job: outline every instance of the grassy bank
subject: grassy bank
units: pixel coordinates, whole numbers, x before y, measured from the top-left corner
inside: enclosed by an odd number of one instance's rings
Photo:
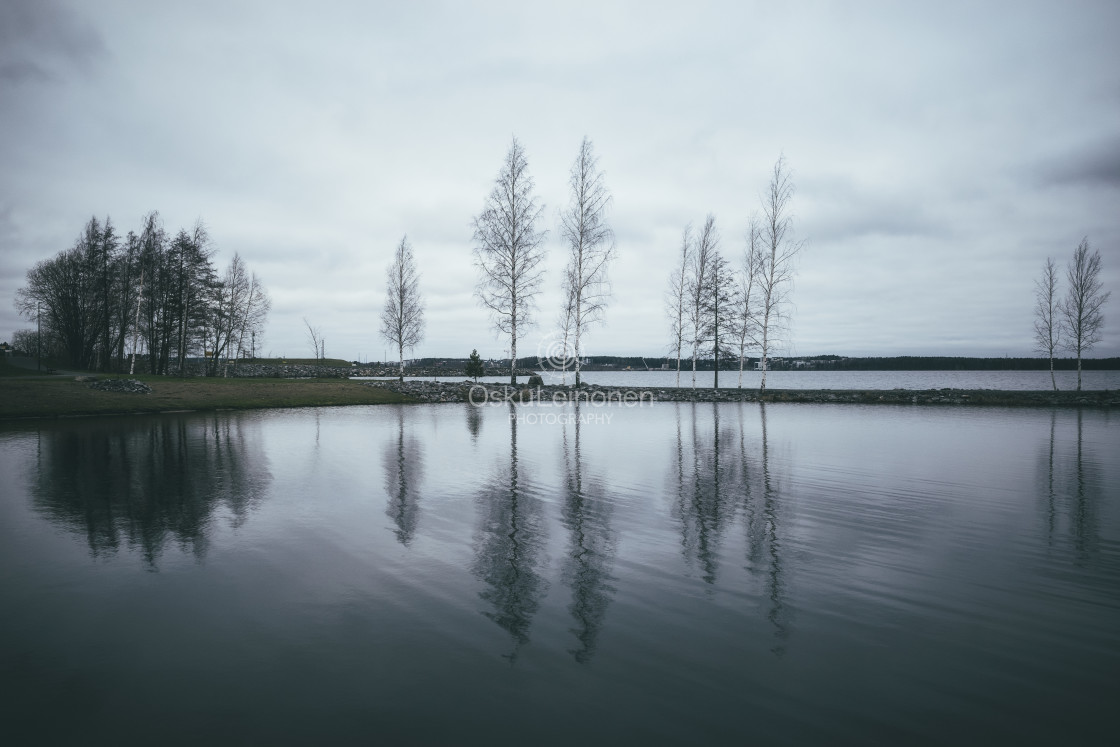
[[[87,383],[75,381],[73,377],[58,377],[27,379],[0,378],[0,418],[45,417],[145,413],[179,410],[243,409],[402,403],[411,400],[396,393],[341,379],[245,379],[203,378],[181,379],[142,375],[132,377],[148,384],[153,390],[147,394],[133,394],[102,391],[89,388]]]

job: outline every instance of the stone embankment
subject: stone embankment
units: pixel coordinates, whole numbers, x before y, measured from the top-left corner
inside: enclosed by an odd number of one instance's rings
[[[339,378],[362,377],[393,377],[398,375],[399,368],[378,366],[345,366],[337,367],[317,365],[289,364],[239,363],[230,365],[218,364],[216,376],[220,377],[249,378]],[[408,377],[460,376],[465,377],[463,370],[423,369],[413,369],[408,370]],[[204,376],[204,369],[200,366],[192,366],[190,372],[192,376]],[[518,370],[518,376],[530,376],[534,371]],[[495,372],[508,376],[508,368],[503,372]]]
[[[462,402],[485,404],[508,402],[537,402],[560,403],[576,400],[595,403],[647,404],[653,402],[762,402],[933,405],[1023,406],[1038,407],[1120,407],[1120,391],[1107,390],[1067,391],[1018,391],[939,389],[923,390],[827,390],[771,389],[760,395],[757,389],[623,388],[595,386],[574,387],[558,386],[513,387],[508,385],[478,384],[471,382],[437,382],[407,379],[403,384],[396,381],[369,381],[365,385],[385,388],[425,403]]]
[[[121,393],[144,394],[150,393],[152,390],[146,383],[132,379],[91,379],[87,386],[92,389]],[[77,380],[87,380],[86,377],[77,377]]]

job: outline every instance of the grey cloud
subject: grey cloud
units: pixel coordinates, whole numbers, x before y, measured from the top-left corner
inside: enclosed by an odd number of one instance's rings
[[[0,4],[0,86],[50,82],[86,68],[105,56],[106,48],[101,36],[92,26],[72,10],[53,0],[43,0],[32,2],[9,2]]]
[[[1069,185],[1102,186],[1120,190],[1120,136],[1115,136],[1109,139],[1099,141],[1060,158],[1050,158],[1038,167],[1039,181],[1044,185],[1052,185],[1065,186]]]

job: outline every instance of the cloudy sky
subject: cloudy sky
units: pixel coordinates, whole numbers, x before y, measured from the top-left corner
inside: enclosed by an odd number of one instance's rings
[[[745,226],[781,153],[793,171],[795,228],[804,245],[796,281],[789,352],[800,355],[1030,355],[1033,282],[1048,255],[1064,263],[1084,235],[1103,254],[1105,288],[1120,290],[1120,2],[1027,3],[591,3],[143,2],[0,0],[0,339],[32,324],[17,316],[12,301],[30,265],[72,245],[88,217],[109,215],[122,232],[138,228],[142,214],[157,209],[172,232],[202,218],[215,241],[219,267],[237,251],[267,284],[275,303],[262,353],[309,356],[302,318],[323,329],[329,357],[376,359],[387,349],[377,332],[387,264],[395,244],[407,233],[421,266],[428,325],[418,356],[501,356],[507,348],[473,298],[472,228],[514,135],[525,148],[550,235],[548,291],[540,296],[539,324],[519,351],[526,356],[555,323],[564,250],[556,230],[570,166],[584,135],[593,141],[614,200],[611,218],[619,248],[607,321],[586,340],[589,354],[664,354],[668,335],[662,301],[682,228],[715,214],[725,257],[740,260]],[[1105,338],[1094,355],[1120,356],[1120,293],[1106,307]]]

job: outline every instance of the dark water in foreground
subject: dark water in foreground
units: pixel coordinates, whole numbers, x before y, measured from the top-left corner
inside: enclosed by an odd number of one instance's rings
[[[651,408],[516,409],[433,406],[350,408],[83,420],[0,426],[0,726],[5,744],[327,743],[986,743],[1111,743],[1120,657],[1120,424],[1110,411],[659,403]]]

